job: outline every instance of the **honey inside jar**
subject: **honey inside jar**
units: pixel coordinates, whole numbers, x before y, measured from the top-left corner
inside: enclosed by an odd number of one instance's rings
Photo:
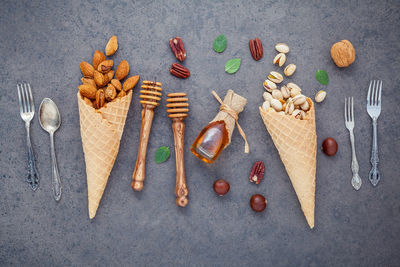
[[[192,153],[203,161],[207,163],[213,163],[217,158],[228,143],[229,141],[228,131],[227,131],[225,121],[216,121],[207,125],[200,133],[192,145],[191,148]]]

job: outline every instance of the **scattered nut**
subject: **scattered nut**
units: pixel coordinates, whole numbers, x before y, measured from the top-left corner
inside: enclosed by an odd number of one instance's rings
[[[112,79],[110,82],[116,89],[116,90],[120,91],[122,90],[122,86],[120,81],[116,79]]]
[[[265,111],[267,111],[270,107],[270,102],[268,101],[264,101],[262,105],[262,109]]]
[[[331,56],[335,64],[339,67],[347,67],[352,64],[355,60],[356,57],[354,48],[350,41],[346,40],[342,40],[342,41],[336,43],[332,45],[331,50]]]
[[[82,84],[88,84],[94,87],[94,88],[98,88],[97,87],[96,83],[95,83],[93,78],[89,78],[83,77],[81,78]]]
[[[285,98],[289,98],[290,96],[290,91],[288,87],[284,85],[284,86],[281,87],[281,92],[283,97]]]
[[[263,95],[264,101],[269,101],[273,99],[272,95],[270,93],[266,92],[264,92]]]
[[[335,139],[330,137],[329,137],[324,140],[321,148],[324,153],[329,156],[333,156],[337,153],[338,147],[338,145]]]
[[[88,77],[93,77],[94,75],[94,67],[90,64],[84,61],[83,60],[80,64],[80,68],[83,75],[83,76]]]
[[[256,194],[252,196],[250,200],[250,205],[252,209],[256,212],[260,212],[264,211],[267,205],[267,201],[264,196],[263,196],[259,194]]]
[[[276,64],[280,66],[278,67],[282,67],[286,61],[286,55],[284,53],[280,53],[278,54],[277,54],[273,60],[273,64]]]
[[[95,102],[94,104],[95,108],[99,109],[100,108],[104,106],[105,100],[104,90],[103,89],[99,89],[98,91],[97,89]]]
[[[105,51],[107,56],[111,56],[112,55],[117,51],[118,47],[118,43],[117,36],[112,36],[109,40],[106,46]]]
[[[126,92],[134,88],[138,82],[140,77],[139,75],[135,75],[137,76],[128,77],[130,78],[126,79],[123,85],[123,90]]]
[[[101,87],[105,86],[108,82],[108,76],[106,76],[101,73],[97,71],[94,71],[94,80],[97,86],[97,87]]]
[[[272,92],[272,90],[277,89],[277,85],[273,82],[269,80],[265,80],[263,84],[263,86],[268,92]]]
[[[296,69],[296,65],[294,64],[290,64],[286,66],[284,70],[284,74],[288,77],[293,75]]]
[[[263,178],[265,170],[265,166],[263,162],[261,161],[257,161],[253,166],[250,173],[249,177],[249,181],[252,182],[256,183],[254,184],[259,184]]]
[[[215,181],[213,185],[214,191],[220,196],[222,196],[228,193],[230,189],[230,186],[228,182],[222,179],[219,179]]]
[[[174,37],[176,38],[171,38],[169,41],[170,47],[175,56],[178,60],[182,62],[184,61],[186,57],[186,53],[182,39],[179,37]]]
[[[98,67],[98,65],[106,59],[104,53],[98,50],[96,50],[93,56],[93,61],[92,59],[93,66],[96,70]]]
[[[117,80],[121,80],[125,78],[129,73],[129,65],[127,61],[126,60],[122,60],[119,64],[117,68],[116,73],[115,75]]]
[[[285,54],[289,52],[290,50],[287,44],[283,43],[278,43],[275,47],[276,50],[281,53],[285,53]]]
[[[322,102],[322,100],[323,102],[326,96],[326,92],[322,90],[321,90],[317,92],[315,96],[315,101],[318,103]]]
[[[97,68],[97,72],[98,71],[104,74],[108,72],[112,69],[113,65],[113,60],[105,60],[99,64]]]
[[[281,83],[283,81],[283,77],[280,73],[273,71],[272,70],[268,76],[268,79],[275,83]]]
[[[253,59],[257,61],[261,59],[263,55],[263,48],[262,43],[259,38],[256,38],[252,40],[251,38],[249,41],[249,47],[251,54],[253,58]]]
[[[104,92],[105,96],[105,99],[108,101],[112,101],[117,95],[117,93],[115,88],[110,82],[106,88]]]
[[[282,110],[282,104],[279,100],[275,99],[272,99],[270,103],[271,107],[275,109],[275,111],[279,112],[280,111]]]
[[[272,91],[272,97],[279,100],[280,99],[284,100],[283,99],[283,95],[280,90],[275,89],[273,90]]]
[[[96,95],[96,93],[97,89],[91,85],[87,84],[81,84],[83,85],[79,85],[78,88],[79,91],[82,96],[91,99],[95,99]]]

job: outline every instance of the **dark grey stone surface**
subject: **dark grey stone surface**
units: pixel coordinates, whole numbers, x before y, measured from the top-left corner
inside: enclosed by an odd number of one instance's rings
[[[48,265],[170,266],[174,265],[279,266],[399,266],[400,256],[399,133],[400,1],[167,1],[58,1],[1,1],[0,21],[0,265]],[[174,205],[175,167],[174,152],[166,163],[156,165],[152,159],[157,148],[163,145],[173,146],[172,134],[164,105],[157,108],[148,150],[147,177],[143,192],[133,192],[130,185],[138,147],[141,108],[138,103],[139,89],[135,89],[119,153],[95,220],[88,219],[85,167],[80,137],[78,109],[75,97],[80,75],[79,64],[81,60],[90,61],[95,49],[104,49],[107,39],[115,33],[119,39],[119,49],[113,59],[117,62],[124,58],[132,65],[131,74],[140,74],[143,79],[156,79],[163,82],[165,92],[187,91],[191,106],[190,116],[186,121],[186,168],[190,197],[189,205],[183,209]],[[300,85],[306,95],[313,96],[320,88],[328,91],[325,102],[316,106],[318,145],[328,136],[334,137],[339,143],[339,153],[332,159],[317,151],[316,218],[315,230],[308,229],[295,194],[276,150],[258,114],[258,107],[262,102],[262,83],[269,71],[278,69],[270,63],[275,55],[274,44],[284,41],[292,47],[287,62],[297,64],[296,74],[290,80]],[[63,183],[63,198],[58,204],[52,198],[49,140],[48,134],[41,129],[36,114],[32,126],[32,139],[41,179],[38,191],[33,193],[25,182],[27,162],[24,125],[19,115],[16,87],[17,80],[25,80],[31,83],[37,108],[44,97],[51,97],[59,106],[63,123],[55,138],[60,172]],[[243,141],[236,130],[232,142],[214,165],[206,165],[189,153],[189,146],[199,132],[217,112],[218,106],[210,92],[213,88],[222,96],[230,87],[248,99],[247,107],[240,117],[240,123],[247,135],[251,148],[249,156],[243,153]],[[379,142],[381,183],[375,188],[366,180],[370,169],[371,123],[366,111],[365,102],[368,83],[372,79],[383,79],[383,108],[379,123]],[[355,96],[356,128],[356,144],[363,186],[358,193],[351,188],[351,154],[348,134],[343,121],[344,96]],[[168,69],[175,60],[168,46],[168,39],[177,35],[183,37],[188,56],[184,63],[193,73],[188,80],[180,80],[170,75]],[[338,69],[330,59],[330,45],[342,39],[348,39],[354,44],[357,54],[356,62],[347,69]],[[252,163],[257,160],[265,161],[267,168],[264,182],[257,186],[249,183],[247,179]],[[263,193],[269,202],[266,212],[256,215],[249,207],[250,196],[255,193]],[[250,57],[248,40],[259,36],[264,46],[264,57],[257,63]],[[228,179],[232,191],[221,199],[212,191],[212,182],[218,178]],[[242,57],[242,66],[234,76],[224,73],[224,62],[233,57]],[[221,32],[227,36],[228,48],[219,55],[212,50],[212,42]],[[330,79],[328,87],[319,85],[313,75],[320,67],[328,72]]]

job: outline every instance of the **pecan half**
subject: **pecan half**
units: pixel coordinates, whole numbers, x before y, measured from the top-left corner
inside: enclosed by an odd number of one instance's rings
[[[254,164],[250,173],[250,174],[249,178],[250,182],[255,182],[255,184],[259,184],[263,178],[265,170],[265,166],[263,162],[261,161],[259,161]]]
[[[261,59],[263,55],[263,49],[262,44],[260,40],[261,39],[255,38],[254,40],[250,40],[249,42],[249,46],[251,54],[253,58],[253,59],[257,61]]]
[[[177,59],[182,62],[184,61],[186,57],[186,53],[182,39],[180,37],[176,37],[171,39],[170,38],[169,42],[171,49]]]
[[[182,79],[188,78],[190,76],[190,72],[187,68],[182,65],[178,63],[173,63],[170,69],[170,73],[175,76]]]

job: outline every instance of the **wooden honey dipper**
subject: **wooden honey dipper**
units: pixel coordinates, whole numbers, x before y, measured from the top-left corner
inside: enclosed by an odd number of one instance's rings
[[[147,148],[152,122],[154,115],[154,108],[158,106],[161,99],[162,83],[158,82],[147,81],[143,81],[143,85],[140,87],[142,88],[140,98],[141,98],[140,102],[143,108],[141,115],[141,127],[140,140],[137,158],[134,173],[133,171],[132,180],[133,180],[131,186],[133,190],[140,191],[142,190],[145,177],[145,165]]]
[[[184,118],[188,116],[187,112],[189,111],[188,106],[188,98],[186,98],[187,94],[185,93],[171,93],[167,95],[167,106],[168,117],[172,119],[172,128],[174,136],[174,143],[176,159],[176,186],[175,188],[176,204],[181,207],[185,207],[188,202],[187,194],[188,196],[188,190],[186,184],[184,162],[184,137],[185,129]]]

